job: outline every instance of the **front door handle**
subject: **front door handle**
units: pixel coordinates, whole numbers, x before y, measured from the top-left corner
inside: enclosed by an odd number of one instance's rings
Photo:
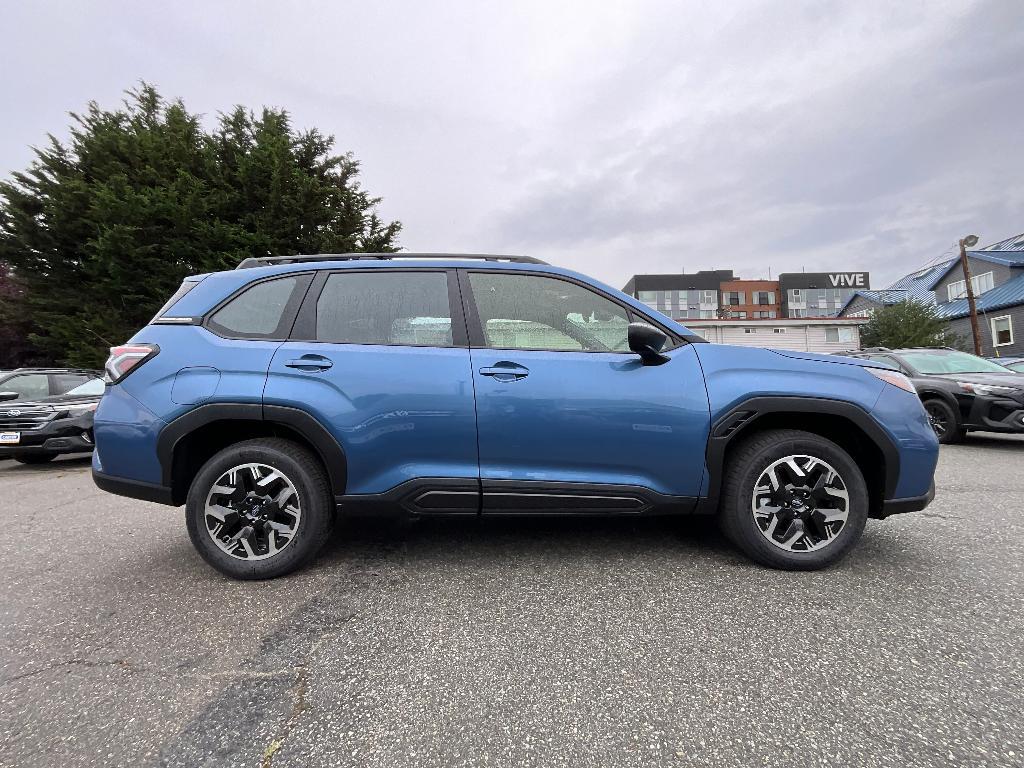
[[[326,370],[332,367],[333,363],[330,359],[320,355],[314,354],[306,354],[297,359],[289,360],[283,364],[287,367],[309,372],[313,372]]]
[[[520,380],[526,378],[529,374],[529,370],[523,366],[513,363],[505,361],[501,361],[490,367],[481,367],[478,374],[491,377],[498,381],[508,382]]]

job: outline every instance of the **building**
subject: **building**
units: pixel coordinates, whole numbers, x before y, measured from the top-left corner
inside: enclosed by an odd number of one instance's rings
[[[837,317],[840,311],[852,296],[859,290],[870,289],[869,273],[862,272],[800,273],[781,273],[778,281],[781,292],[782,316],[788,318],[820,318]]]
[[[689,320],[686,327],[711,342],[738,345],[823,353],[839,353],[860,348],[860,326],[868,321],[864,318],[803,318],[747,321],[736,319],[719,318],[712,320]]]
[[[708,270],[694,273],[634,275],[622,290],[671,318],[682,321],[690,319],[715,318],[719,316],[720,298],[720,287],[722,283],[734,280],[733,272],[729,270]]]
[[[719,287],[719,300],[720,308],[719,317],[737,319],[775,319],[780,317],[779,288],[779,281],[734,279],[722,281]]]
[[[984,356],[1024,356],[1024,233],[976,250],[966,252],[979,318]],[[972,335],[965,283],[959,258],[952,258],[909,274],[882,291],[855,291],[839,313],[844,318],[868,317],[875,309],[908,299],[936,305],[937,316],[945,322],[949,331],[970,343]]]
[[[738,319],[821,318],[836,317],[840,310],[857,291],[871,288],[868,272],[788,273],[780,275],[778,280],[751,280],[736,278],[731,270],[709,270],[690,274],[635,275],[626,284],[624,291],[676,320],[726,318]]]

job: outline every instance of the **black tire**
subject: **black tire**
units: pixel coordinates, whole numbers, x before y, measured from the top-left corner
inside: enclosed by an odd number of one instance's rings
[[[52,453],[26,453],[22,454],[15,454],[11,457],[17,462],[28,465],[37,465],[47,463],[55,459],[58,454]]]
[[[289,440],[274,438],[263,438],[240,442],[217,453],[199,470],[192,483],[186,500],[186,525],[193,545],[206,562],[224,574],[242,580],[269,579],[284,575],[301,567],[314,557],[330,536],[334,520],[334,504],[326,472],[319,459],[305,447]],[[248,463],[260,463],[283,473],[294,486],[298,497],[301,516],[289,541],[278,553],[259,560],[240,559],[226,552],[215,543],[206,523],[206,500],[214,483],[231,468]]]
[[[936,398],[932,398],[922,402],[936,436],[941,444],[952,444],[962,441],[966,432],[960,424],[955,410],[943,400]]]
[[[836,444],[818,435],[798,430],[769,430],[747,439],[731,452],[724,476],[719,521],[722,531],[731,542],[754,561],[770,567],[787,570],[815,570],[831,565],[844,557],[860,538],[868,517],[869,495],[862,473],[850,456]],[[831,465],[839,475],[849,497],[846,520],[831,541],[812,551],[791,551],[771,543],[756,521],[752,508],[755,485],[762,475],[774,462],[792,455],[810,456]]]

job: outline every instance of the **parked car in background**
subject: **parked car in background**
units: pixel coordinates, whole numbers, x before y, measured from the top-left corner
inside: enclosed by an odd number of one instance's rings
[[[933,428],[941,443],[958,443],[968,431],[985,431],[1009,433],[1024,433],[1024,374],[1016,373],[1003,365],[965,352],[944,348],[889,349],[879,347],[845,354],[849,356],[892,365],[910,378],[923,403]]]
[[[1016,357],[1008,357],[1004,358],[987,358],[992,362],[996,363],[1016,372],[1024,373],[1024,358]]]
[[[93,448],[93,416],[105,388],[100,371],[81,369],[39,368],[22,368],[0,374],[0,458],[12,458],[22,463],[32,464],[48,462],[60,454],[91,452]]]
[[[874,363],[801,352],[713,344],[627,295],[581,275],[528,258],[398,253],[250,259],[239,270],[190,277],[164,309],[126,344],[113,348],[106,367],[109,385],[97,411],[93,476],[98,486],[114,493],[185,507],[192,544],[210,565],[236,578],[270,578],[307,563],[325,541],[338,514],[350,515],[717,514],[728,537],[751,558],[770,567],[805,570],[825,567],[852,549],[868,519],[923,509],[932,499],[938,444],[912,385],[902,374]]]

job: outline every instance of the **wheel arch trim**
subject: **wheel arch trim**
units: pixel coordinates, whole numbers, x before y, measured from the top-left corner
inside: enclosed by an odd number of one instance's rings
[[[733,406],[712,425],[706,452],[706,460],[709,482],[707,495],[700,505],[710,510],[717,509],[721,491],[725,455],[729,445],[736,437],[749,432],[749,427],[764,415],[781,413],[824,414],[848,419],[879,449],[885,461],[883,491],[883,501],[894,497],[899,476],[900,462],[898,449],[892,439],[865,409],[849,402],[822,398],[799,396],[762,396],[747,399]]]
[[[197,407],[167,424],[161,431],[157,440],[157,455],[161,466],[162,484],[168,488],[173,488],[173,472],[175,451],[182,440],[200,428],[218,421],[256,421],[269,425],[278,424],[294,431],[311,445],[323,463],[332,487],[332,494],[336,499],[344,494],[347,481],[347,463],[344,452],[335,438],[313,415],[299,408],[265,405],[254,403],[211,403]]]

